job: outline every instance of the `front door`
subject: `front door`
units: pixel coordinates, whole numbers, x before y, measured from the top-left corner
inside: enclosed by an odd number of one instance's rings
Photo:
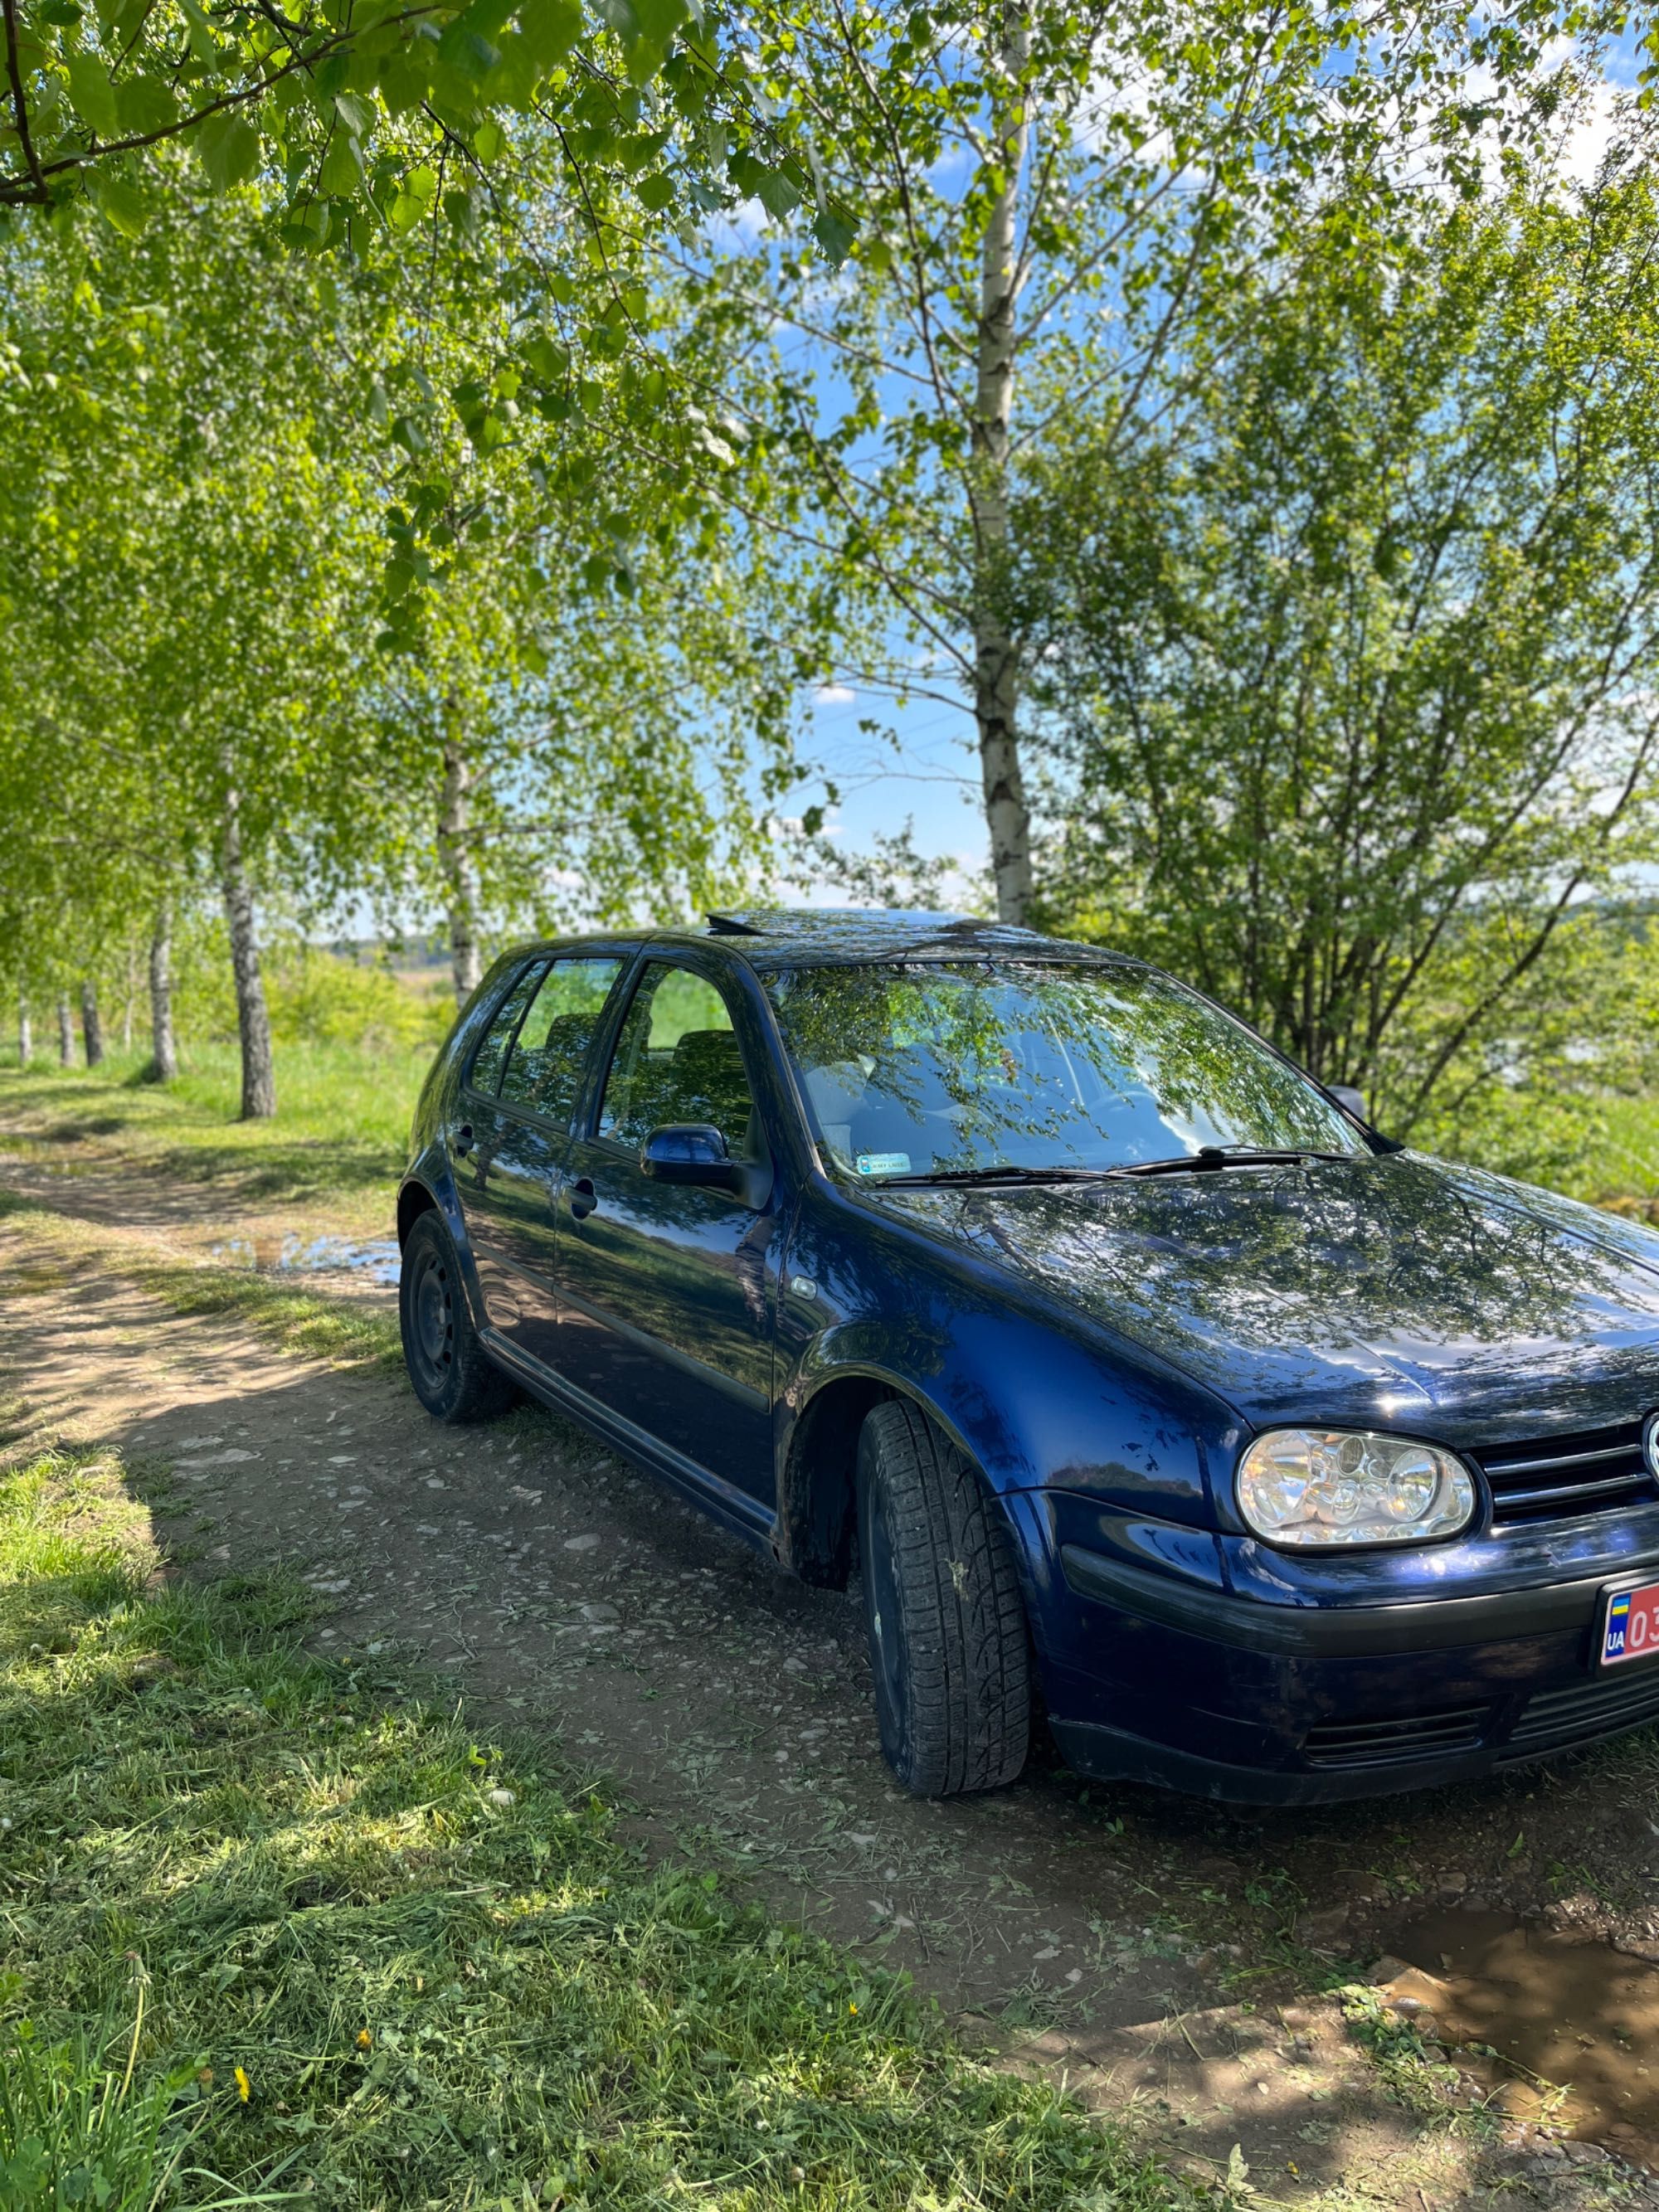
[[[654,1182],[640,1170],[638,1151],[648,1131],[667,1123],[713,1123],[734,1156],[765,1157],[767,1142],[728,1006],[713,981],[665,960],[648,959],[642,965],[607,1069],[592,1136],[577,1136],[567,1158],[559,1241],[560,1370],[571,1382],[696,1466],[716,1474],[770,1505],[775,1502],[771,1430],[774,1216],[727,1193]]]
[[[471,1115],[473,1149],[457,1164],[457,1181],[490,1325],[519,1350],[549,1365],[556,1357],[556,1212],[560,1170],[590,1047],[607,996],[622,969],[619,959],[571,957],[536,963],[514,986],[478,1049],[463,1109]]]

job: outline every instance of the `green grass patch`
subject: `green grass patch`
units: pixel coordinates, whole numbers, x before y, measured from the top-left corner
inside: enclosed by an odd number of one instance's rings
[[[1050,2092],[964,2056],[902,1985],[735,1903],[695,1867],[653,1868],[620,1838],[609,1795],[543,1745],[493,1739],[377,1668],[313,1660],[296,1644],[301,1608],[284,1593],[246,1584],[159,1586],[117,1462],[56,1455],[0,1479],[0,2068],[16,2081],[25,2051],[49,2051],[64,2126],[76,2157],[130,2063],[134,2130],[157,2111],[154,2156],[167,2201],[206,2203],[274,2188],[341,2207],[720,2207],[720,2212],[877,2208],[1155,2208],[1170,2203],[1174,2183]]]
[[[374,1048],[338,1043],[280,1046],[275,1054],[279,1112],[273,1121],[239,1121],[240,1061],[234,1046],[198,1047],[177,1081],[163,1087],[142,1080],[142,1058],[113,1056],[95,1072],[46,1066],[0,1070],[0,1149],[22,1150],[31,1158],[107,1168],[128,1166],[185,1181],[223,1182],[243,1202],[289,1199],[298,1202],[389,1187],[403,1167],[413,1108],[433,1055],[429,1046]]]

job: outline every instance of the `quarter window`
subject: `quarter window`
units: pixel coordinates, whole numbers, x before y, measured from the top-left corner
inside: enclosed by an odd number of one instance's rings
[[[617,959],[557,959],[548,968],[519,1030],[501,1086],[501,1099],[568,1127],[580,1093],[587,1060],[601,1013],[623,963]]]
[[[474,1090],[492,1096],[497,1091],[504,1063],[519,1025],[544,974],[544,963],[538,962],[523,972],[509,991],[475,1053],[470,1079]]]
[[[753,1098],[726,1004],[712,983],[688,970],[655,961],[647,963],[623,1025],[606,1081],[599,1133],[631,1146],[639,1145],[652,1129],[666,1124],[707,1123],[719,1129],[733,1156],[750,1150]]]

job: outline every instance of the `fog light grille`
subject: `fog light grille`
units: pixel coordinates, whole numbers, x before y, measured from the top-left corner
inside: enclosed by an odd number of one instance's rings
[[[1659,1718],[1659,1667],[1639,1664],[1626,1673],[1613,1673],[1560,1691],[1539,1693],[1528,1700],[1505,1748],[1507,1755],[1562,1748],[1618,1733]]]
[[[1479,1747],[1491,1708],[1483,1704],[1412,1716],[1357,1721],[1317,1723],[1304,1737],[1304,1752],[1309,1764],[1321,1767],[1399,1764],[1441,1753]]]

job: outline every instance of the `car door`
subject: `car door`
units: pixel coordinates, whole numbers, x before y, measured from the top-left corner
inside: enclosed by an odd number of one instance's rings
[[[589,1050],[608,996],[623,969],[620,958],[577,955],[537,962],[514,984],[480,1046],[463,1104],[471,1117],[472,1148],[457,1164],[457,1182],[483,1287],[488,1322],[519,1351],[549,1366],[556,1361],[558,1303],[556,1282],[556,1206],[560,1174],[574,1107],[582,1091]],[[494,1096],[483,1087],[494,1077]]]
[[[665,957],[641,961],[597,1100],[590,1133],[579,1130],[568,1152],[559,1232],[560,1371],[578,1388],[680,1455],[771,1504],[775,1500],[771,1434],[774,1214],[729,1192],[653,1181],[641,1170],[639,1148],[650,1130],[669,1123],[709,1123],[720,1130],[733,1157],[766,1158],[767,1139],[729,1005],[713,980]]]

